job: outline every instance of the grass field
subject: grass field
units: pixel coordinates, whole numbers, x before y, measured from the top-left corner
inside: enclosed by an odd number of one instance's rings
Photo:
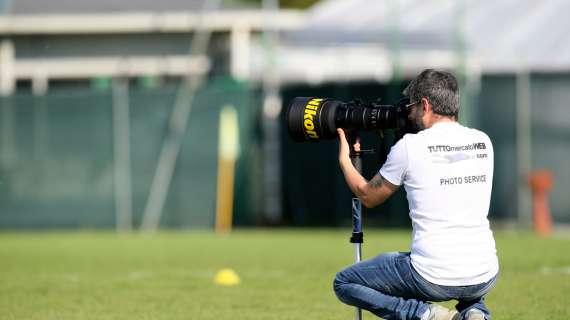
[[[334,273],[353,260],[353,247],[348,242],[349,230],[278,230],[239,230],[229,235],[221,236],[206,232],[164,232],[153,236],[116,234],[111,232],[92,232],[0,233],[0,319],[80,320],[85,319],[217,319],[353,319],[353,309],[338,302],[331,288]],[[526,233],[496,233],[501,265],[501,275],[497,286],[488,297],[488,303],[494,314],[494,319],[553,319],[570,320],[570,236],[555,236],[549,239],[541,239]],[[409,241],[409,231],[365,230],[364,258],[382,251],[407,250]],[[214,272],[225,267],[234,268],[243,282],[236,287],[221,287],[213,283]],[[373,315],[365,313],[363,319],[375,319]]]

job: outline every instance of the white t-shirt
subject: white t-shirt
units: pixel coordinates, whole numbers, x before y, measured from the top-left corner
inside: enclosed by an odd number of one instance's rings
[[[411,262],[416,271],[427,280],[435,284],[451,286],[461,286],[485,283],[498,273],[498,262],[493,235],[487,218],[491,194],[493,173],[493,148],[489,137],[483,132],[465,127],[456,122],[438,122],[430,128],[415,134],[407,134],[392,147],[386,162],[380,170],[380,174],[394,185],[404,184],[407,195],[413,228],[413,238],[411,248]]]

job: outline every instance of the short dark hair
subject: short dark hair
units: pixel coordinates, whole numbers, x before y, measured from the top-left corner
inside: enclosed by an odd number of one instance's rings
[[[454,75],[448,72],[431,69],[427,69],[423,71],[413,80],[409,84],[403,92],[405,96],[409,97],[411,102],[419,102],[423,97],[427,98],[432,105],[434,113],[441,115],[457,117],[459,112],[459,88],[457,80]]]

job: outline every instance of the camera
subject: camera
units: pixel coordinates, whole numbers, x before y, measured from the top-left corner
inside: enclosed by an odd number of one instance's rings
[[[327,98],[305,97],[295,97],[287,110],[285,119],[289,134],[295,142],[304,142],[308,141],[317,142],[323,139],[335,139],[337,135],[336,129],[339,128],[366,131],[389,129],[396,129],[397,135],[402,136],[406,133],[417,132],[413,123],[409,121],[408,116],[412,105],[408,98],[403,98],[393,105],[383,105],[379,103],[365,104],[358,101],[344,102]]]

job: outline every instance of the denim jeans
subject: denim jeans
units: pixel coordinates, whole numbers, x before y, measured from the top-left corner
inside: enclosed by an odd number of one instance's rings
[[[497,276],[485,283],[466,286],[443,286],[431,283],[419,275],[412,266],[409,252],[393,252],[381,254],[373,258],[359,262],[340,271],[334,279],[334,290],[339,300],[347,304],[367,310],[380,317],[387,319],[419,320],[429,307],[429,301],[438,302],[452,300],[458,300],[456,307],[464,319],[466,313],[473,308],[481,310],[485,315],[486,319],[490,319],[491,315],[484,303],[484,297],[490,290],[494,286]]]

